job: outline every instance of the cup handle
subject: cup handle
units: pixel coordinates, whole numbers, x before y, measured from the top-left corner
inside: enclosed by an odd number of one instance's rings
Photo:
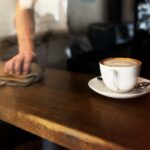
[[[117,90],[118,91],[119,91],[118,78],[118,72],[114,70],[111,70],[111,71],[113,75],[113,85]]]

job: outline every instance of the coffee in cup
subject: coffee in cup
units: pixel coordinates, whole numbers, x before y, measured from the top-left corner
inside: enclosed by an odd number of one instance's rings
[[[112,91],[117,92],[127,92],[133,89],[135,86],[137,82],[140,72],[141,64],[142,64],[140,60],[129,58],[122,58],[118,57],[120,58],[107,58],[99,62],[100,67],[100,71],[102,76],[103,81],[106,87]]]

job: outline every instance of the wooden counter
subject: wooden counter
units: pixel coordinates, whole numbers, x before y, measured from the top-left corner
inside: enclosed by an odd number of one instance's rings
[[[54,70],[45,70],[45,80],[38,83],[27,87],[0,87],[0,119],[13,125],[54,142],[70,149],[80,150],[86,150],[90,149],[97,150],[123,150],[127,149],[146,150],[150,149],[150,93],[144,96],[139,98],[127,100],[118,100],[107,98],[97,94],[90,90],[87,84],[89,80],[96,76],[92,75],[86,75]]]

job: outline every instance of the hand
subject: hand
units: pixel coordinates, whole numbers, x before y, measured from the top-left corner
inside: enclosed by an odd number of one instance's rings
[[[4,73],[11,74],[19,75],[22,74],[28,74],[30,71],[31,63],[35,61],[36,59],[36,53],[33,51],[28,51],[24,52],[20,52],[15,56],[6,62],[4,68]]]

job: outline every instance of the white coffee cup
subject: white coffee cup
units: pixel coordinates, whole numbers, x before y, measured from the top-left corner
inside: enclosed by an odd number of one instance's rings
[[[117,58],[108,58],[104,59],[99,62],[100,67],[100,71],[102,76],[103,81],[106,87],[110,90],[116,92],[128,92],[132,90],[135,86],[136,84],[140,73],[141,65],[142,64],[141,61],[135,59],[129,58],[119,58],[115,57]]]

